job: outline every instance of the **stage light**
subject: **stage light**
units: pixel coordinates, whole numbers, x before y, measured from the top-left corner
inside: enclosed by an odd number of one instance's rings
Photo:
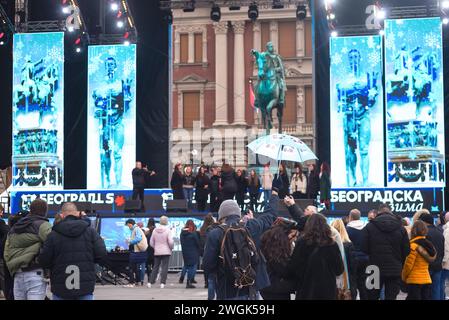
[[[131,45],[130,44],[130,42],[131,41],[128,40],[124,41],[124,45],[127,46]]]
[[[381,20],[384,20],[386,17],[386,11],[384,9],[380,9],[380,10],[376,12],[376,17]]]
[[[75,30],[73,26],[70,26],[66,29],[70,32],[74,32]]]
[[[221,11],[219,6],[215,5],[214,5],[211,10],[210,16],[211,20],[215,22],[219,22],[221,18]]]
[[[338,32],[336,31],[332,31],[331,33],[331,37],[337,37],[338,36]]]
[[[252,3],[249,7],[248,12],[248,18],[252,20],[252,21],[256,21],[259,15],[258,7],[256,3]]]
[[[384,36],[385,35],[385,31],[384,30],[380,30],[379,33],[379,35]]]
[[[307,9],[305,5],[298,5],[297,8],[296,13],[297,19],[301,21],[305,19],[307,16]]]
[[[194,12],[195,10],[195,0],[191,0],[186,2],[184,7],[183,10],[185,12]]]
[[[334,13],[330,13],[329,16],[329,20],[334,20],[335,18],[335,14]]]
[[[70,11],[70,7],[67,6],[62,8],[62,12],[65,14],[70,14],[71,10]]]
[[[118,3],[114,2],[112,2],[111,5],[111,10],[114,11],[114,12],[119,10],[119,6]]]
[[[119,28],[123,28],[124,26],[124,22],[122,20],[118,20],[120,21],[117,21],[117,27]]]
[[[284,6],[281,0],[273,0],[272,10],[273,9],[283,9],[284,7]]]
[[[81,47],[76,47],[75,51],[78,53],[81,53],[82,50]]]
[[[449,24],[449,19],[447,18],[443,18],[442,23],[445,25]]]
[[[449,1],[447,0],[441,2],[441,7],[444,9],[448,9],[449,7]]]

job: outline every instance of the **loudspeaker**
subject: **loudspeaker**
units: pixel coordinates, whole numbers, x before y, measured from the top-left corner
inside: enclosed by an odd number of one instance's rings
[[[82,211],[86,213],[95,213],[96,211],[93,206],[92,202],[74,202],[78,210],[78,211]]]
[[[126,200],[125,203],[124,212],[127,213],[136,213],[140,211],[141,209],[141,201],[139,200]]]
[[[166,209],[167,212],[186,212],[188,211],[188,207],[187,200],[167,200],[167,204]]]
[[[290,217],[288,210],[283,200],[279,200],[278,209],[278,215],[282,217]],[[303,210],[305,210],[306,207],[310,205],[314,205],[314,200],[312,199],[295,199],[295,203]]]
[[[146,195],[145,198],[145,207],[147,211],[154,211],[161,212],[164,210],[163,207],[163,199],[161,195]]]

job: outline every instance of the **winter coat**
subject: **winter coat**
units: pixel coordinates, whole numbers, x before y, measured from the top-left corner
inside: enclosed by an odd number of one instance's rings
[[[368,256],[361,250],[362,246],[363,229],[366,225],[360,220],[353,220],[355,221],[350,221],[346,227],[347,232],[350,239],[354,246],[354,257],[357,261],[359,263],[367,263],[368,261]]]
[[[142,229],[136,225],[135,225],[132,231],[131,240],[130,238],[130,243],[129,243],[133,248],[132,252],[137,253],[142,252],[146,252],[147,248],[144,249],[146,250],[142,250],[144,246],[148,246],[147,240],[144,233]],[[140,245],[141,249],[140,249],[138,245]]]
[[[133,187],[136,188],[145,188],[145,179],[148,172],[149,171],[147,171],[143,169],[134,168],[132,171]]]
[[[0,260],[3,259],[3,256],[5,244],[9,230],[9,226],[6,224],[4,220],[0,219]]]
[[[37,257],[43,244],[47,238],[51,231],[52,227],[46,218],[36,215],[29,215],[19,220],[13,227],[7,237],[4,253],[4,260],[12,276],[20,269],[30,270],[29,271],[41,268],[41,265],[37,262]]]
[[[263,190],[271,190],[272,188],[272,183],[274,178],[272,173],[264,171],[261,175],[261,186]]]
[[[154,229],[150,241],[150,245],[154,250],[154,255],[157,256],[171,255],[174,247],[174,241],[170,229],[166,226],[162,225]]]
[[[51,290],[53,294],[64,299],[71,299],[86,295],[93,294],[96,281],[96,275],[95,264],[104,260],[107,255],[105,244],[103,240],[98,233],[94,229],[90,227],[90,220],[86,219],[82,219],[72,216],[68,216],[55,226],[45,242],[38,259],[42,266],[50,269]],[[69,266],[75,266],[79,269],[80,289],[68,289],[66,283],[67,279],[70,274],[68,270]]]
[[[192,174],[189,175],[185,174],[183,178],[183,188],[194,188],[196,180],[196,177]]]
[[[337,296],[337,277],[343,273],[344,267],[339,248],[336,243],[326,246],[319,247],[307,244],[305,240],[300,238],[296,245],[290,262],[288,266],[288,273],[289,277],[293,278],[296,284],[296,300],[335,300]]]
[[[200,255],[201,248],[199,232],[195,231],[190,233],[187,229],[183,229],[180,236],[180,240],[182,248],[182,253],[185,266],[192,266],[198,264]]]
[[[290,193],[289,189],[290,185],[289,179],[287,174],[285,173],[283,174],[279,174],[281,175],[276,174],[274,180],[273,184],[275,185],[279,185],[280,186],[279,191],[279,197],[280,199],[284,199],[286,195]]]
[[[290,188],[292,193],[299,192],[303,194],[306,194],[307,190],[307,180],[306,176],[302,173],[299,174],[295,173],[292,175]],[[302,177],[302,181],[301,179]]]
[[[260,189],[261,185],[260,180],[258,177],[256,177],[255,182],[257,182],[257,184],[253,182],[252,184],[251,181],[251,177],[249,180],[249,193],[252,195],[256,195],[260,193]]]
[[[267,270],[269,277],[271,285],[268,287],[261,290],[262,295],[269,295],[270,297],[277,296],[281,297],[290,295],[295,292],[296,288],[294,280],[289,278],[287,266],[289,262],[288,260],[287,264],[275,263],[271,264],[267,262]]]
[[[315,172],[312,172],[308,175],[307,180],[307,197],[310,199],[316,199],[319,191],[320,191],[320,179],[318,174],[315,174]]]
[[[415,284],[422,285],[431,284],[432,282],[429,271],[429,264],[436,260],[436,253],[435,249],[432,244],[425,238],[427,237],[416,237],[410,241],[410,254],[408,255],[402,271],[402,279],[405,283],[410,284]]]
[[[206,189],[203,187],[208,186],[209,186],[210,180],[206,175],[202,176],[198,175],[196,179],[196,187],[195,198],[197,201],[206,200],[207,200],[209,194],[209,190],[207,187]]]
[[[237,191],[237,185],[235,173],[234,171],[229,171],[231,172],[222,172],[221,176],[222,186],[222,191],[225,193],[229,194],[236,193]]]
[[[410,252],[410,245],[408,235],[404,227],[400,218],[392,214],[380,214],[363,228],[362,243],[362,251],[368,255],[370,264],[378,266],[382,276],[399,277],[401,274],[403,265],[407,256]]]
[[[170,185],[174,193],[174,198],[177,199],[184,199],[183,190],[183,175],[181,172],[175,171],[174,170],[171,180]]]
[[[219,228],[212,228],[207,234],[206,244],[203,259],[203,265],[204,271],[208,274],[217,274],[217,280],[216,286],[217,294],[217,299],[220,300],[232,298],[249,294],[249,290],[246,288],[239,290],[233,287],[233,283],[226,282],[226,277],[223,273],[223,268],[220,268],[221,262],[219,257],[220,253],[221,240],[223,235],[223,229]],[[277,217],[279,197],[272,194],[269,204],[268,210],[261,214],[256,219],[247,220],[246,227],[251,237],[260,251],[260,239],[263,233],[270,228]],[[256,278],[255,285],[257,291],[270,286],[270,281],[267,273],[265,261],[262,259],[255,268],[256,274]],[[239,224],[240,216],[229,216],[226,220],[226,225]]]
[[[220,177],[216,175],[214,175],[210,178],[209,185],[209,191],[211,195],[215,195],[219,194],[220,190]]]
[[[249,186],[249,182],[247,178],[243,174],[239,177],[240,176],[236,176],[237,189],[237,193],[244,194],[246,194],[248,186]]]
[[[439,229],[433,225],[428,225],[428,233],[426,237],[426,239],[432,243],[436,250],[437,254],[437,256],[434,262],[430,263],[429,267],[431,272],[437,272],[442,270],[442,266],[445,248],[445,241],[443,233],[441,233]]]
[[[331,199],[331,182],[330,177],[327,173],[323,173],[320,178],[320,201],[323,202]]]
[[[347,264],[349,280],[350,288],[351,294],[352,292],[352,297],[356,297],[357,295],[357,269],[358,265],[357,256],[354,244],[351,242],[347,242],[343,243],[345,254]]]
[[[444,232],[443,233],[445,241],[444,250],[444,255],[442,263],[442,266],[444,270],[449,270],[449,223],[446,223],[443,227]]]

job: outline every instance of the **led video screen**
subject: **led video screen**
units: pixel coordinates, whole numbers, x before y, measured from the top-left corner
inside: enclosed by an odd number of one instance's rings
[[[87,161],[87,189],[127,189],[132,188],[132,170],[135,166],[136,140],[136,45],[110,45],[108,46],[90,46],[88,57],[88,138]]]
[[[443,84],[442,37],[441,18],[429,18],[426,19],[387,20],[385,24],[386,40],[385,52],[386,82],[386,115],[388,182],[388,187],[444,187],[445,183],[444,147],[444,107]]]
[[[333,187],[341,188],[348,187],[352,188],[363,187],[384,187],[384,147],[383,118],[384,114],[382,72],[382,38],[378,36],[361,36],[359,37],[345,37],[331,38],[330,45],[331,68],[330,72],[331,92],[331,161],[333,168],[340,168],[332,172]],[[372,155],[376,155],[375,162]]]
[[[128,249],[128,245],[126,240],[130,238],[131,234],[131,230],[124,224],[128,218],[103,218],[101,221],[101,236],[104,240],[108,251],[112,250],[119,246],[122,249]],[[202,220],[194,218],[169,218],[169,227],[171,230],[174,241],[174,251],[181,251],[180,236],[181,231],[189,219],[193,220],[198,229],[202,226]],[[134,218],[136,223],[142,222],[144,227],[146,227],[148,222],[148,218]],[[157,223],[159,219],[155,219]],[[156,227],[160,224],[156,223]]]
[[[12,109],[13,129],[12,154],[13,180],[12,184],[15,189],[33,189],[37,188],[54,189],[63,189],[64,119],[64,33],[51,33],[14,34],[13,61],[13,104]]]

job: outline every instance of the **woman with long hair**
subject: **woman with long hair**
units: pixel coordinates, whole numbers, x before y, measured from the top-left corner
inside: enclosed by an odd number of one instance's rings
[[[435,261],[437,254],[436,250],[432,243],[428,240],[426,238],[428,231],[426,224],[423,221],[419,220],[414,223],[411,231],[410,252],[406,259],[402,272],[402,279],[407,285],[407,300],[431,300],[432,294],[432,280],[429,271],[429,264]]]
[[[191,166],[186,166],[184,170],[185,172],[183,182],[183,187],[184,197],[187,201],[188,207],[189,209],[193,209],[192,205],[193,201],[193,195],[195,184],[195,176],[193,175],[193,171]]]
[[[321,166],[320,181],[320,202],[324,204],[326,206],[326,210],[330,208],[331,184],[330,171],[330,167],[328,163],[327,162],[323,162]]]
[[[187,283],[186,288],[196,288],[193,284],[194,278],[196,273],[199,260],[200,256],[200,247],[201,247],[199,234],[196,229],[196,226],[193,221],[189,219],[186,224],[183,230],[181,231],[180,240],[182,248],[182,252],[184,263],[184,265],[179,282],[182,283],[184,279],[186,272],[187,274]]]
[[[331,229],[327,222],[325,217],[319,214],[313,214],[307,220],[302,237],[298,241],[287,269],[287,275],[295,280],[296,286],[296,300],[335,300],[337,297],[337,277],[343,273],[344,267],[341,254],[338,245],[333,239]]]
[[[274,184],[280,187],[279,190],[278,194],[280,199],[284,199],[286,195],[290,194],[289,190],[290,184],[285,164],[281,162],[279,166],[279,173],[275,175],[274,182]]]
[[[148,282],[150,282],[151,273],[154,265],[154,248],[153,248],[149,245],[148,244],[147,253],[147,266],[146,271],[147,269]],[[151,237],[155,228],[156,228],[155,221],[153,218],[149,218],[146,229],[144,233],[147,239],[147,242],[150,243]]]
[[[172,176],[170,185],[172,189],[173,193],[173,199],[177,200],[181,200],[184,199],[183,186],[183,180],[182,165],[181,163],[177,163],[174,168],[174,170]]]
[[[296,222],[282,218],[278,218],[274,223],[273,227],[264,233],[261,239],[261,250],[266,260],[267,266],[267,270],[270,280],[271,286],[260,291],[264,300],[290,300],[290,296],[295,290],[294,283],[287,275],[287,267],[294,248],[298,233],[296,229]]]
[[[306,199],[307,197],[307,178],[303,172],[303,170],[301,164],[297,163],[295,166],[295,171],[293,175],[292,175],[290,188],[294,199]]]
[[[264,202],[264,209],[267,210],[269,201],[271,195],[272,187],[272,183],[274,178],[273,175],[270,170],[270,164],[268,163],[264,166],[263,171],[261,175],[261,183],[263,191],[264,197],[263,196]]]
[[[257,212],[257,204],[259,200],[260,196],[260,187],[261,185],[259,177],[258,177],[256,172],[253,168],[250,173],[249,182],[250,205],[251,210],[255,213]]]
[[[319,170],[317,170],[317,168],[316,164],[309,164],[308,168],[307,185],[307,198],[310,199],[316,199],[320,190],[320,185]]]
[[[195,198],[197,205],[197,207],[198,211],[203,212],[206,210],[207,201],[209,194],[209,186],[210,180],[206,174],[206,167],[202,166],[201,166],[195,180],[195,185],[196,189],[195,194]]]
[[[236,171],[236,175],[237,191],[235,196],[237,202],[241,209],[241,211],[244,211],[244,205],[245,196],[247,192],[248,184],[248,180],[246,176],[246,171],[244,170],[239,169]]]
[[[351,241],[348,234],[344,223],[342,219],[335,219],[330,225],[337,230],[340,235],[344,248],[348,271],[347,278],[348,283],[350,284],[350,288],[352,300],[356,300],[357,294],[357,267],[355,247]]]

